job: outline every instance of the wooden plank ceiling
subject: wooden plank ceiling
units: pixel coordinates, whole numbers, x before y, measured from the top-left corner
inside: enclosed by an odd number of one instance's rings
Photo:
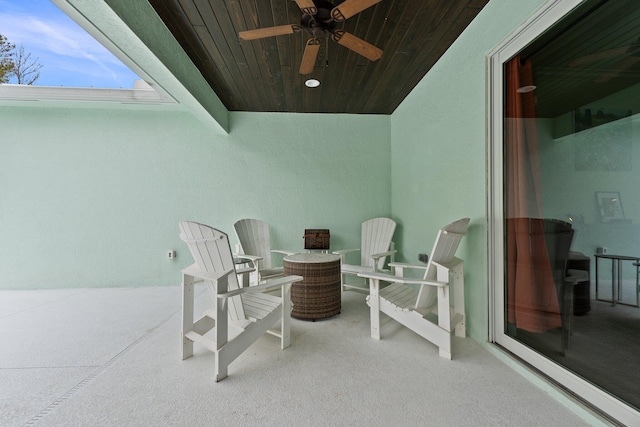
[[[531,60],[536,91],[536,109],[538,117],[552,118],[600,100],[608,96],[640,83],[640,2],[636,0],[589,0],[534,42],[521,53],[521,58]],[[625,97],[621,105],[630,105]]]
[[[251,41],[239,40],[238,32],[260,28],[301,23],[302,12],[294,0],[148,0],[199,70],[230,111],[391,114],[490,0],[383,0],[342,22],[336,23],[337,27],[383,50],[382,59],[372,62],[330,39],[322,39],[319,55],[311,74],[303,76],[298,73],[306,42],[312,36],[304,31]],[[320,80],[320,86],[312,89],[305,87],[304,82],[311,77]],[[333,0],[334,7],[343,4],[343,0]]]

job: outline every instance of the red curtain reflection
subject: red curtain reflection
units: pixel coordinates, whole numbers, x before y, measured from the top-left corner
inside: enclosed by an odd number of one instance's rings
[[[562,326],[558,300],[546,246],[544,240],[530,237],[536,235],[544,235],[542,221],[530,221],[529,218],[538,218],[542,215],[539,161],[539,153],[535,106],[535,91],[519,92],[518,89],[533,85],[532,67],[530,61],[523,61],[517,56],[506,65],[506,77],[505,158],[506,252],[507,260],[507,320],[518,328],[533,332],[541,332]]]

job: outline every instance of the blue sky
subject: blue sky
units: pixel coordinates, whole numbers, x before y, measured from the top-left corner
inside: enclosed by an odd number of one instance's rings
[[[139,79],[139,77],[65,14],[49,0],[0,0],[0,33],[16,46],[23,45],[25,52],[31,53],[31,59],[38,58],[38,62],[43,65],[40,77],[34,85],[43,86],[120,88],[132,88],[134,80]]]

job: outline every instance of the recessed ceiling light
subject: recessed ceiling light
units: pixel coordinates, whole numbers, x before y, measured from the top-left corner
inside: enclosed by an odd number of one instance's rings
[[[536,90],[537,87],[534,85],[529,85],[521,87],[520,87],[516,90],[518,94],[519,93],[528,93],[533,91]]]
[[[309,80],[305,81],[305,85],[310,88],[315,88],[319,86],[320,85],[320,81],[316,79],[307,79]]]

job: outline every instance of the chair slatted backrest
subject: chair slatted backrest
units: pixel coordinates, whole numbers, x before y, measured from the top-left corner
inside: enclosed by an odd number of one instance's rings
[[[255,219],[244,219],[237,221],[234,225],[234,230],[242,248],[243,253],[247,255],[258,256],[263,258],[259,262],[259,267],[267,269],[271,268],[270,227],[268,223],[264,221]]]
[[[433,281],[437,280],[437,267],[434,263],[440,264],[445,266],[453,261],[460,242],[465,235],[470,219],[468,218],[463,218],[445,226],[439,230],[432,250],[430,254],[426,270],[424,275],[424,279]],[[432,305],[436,297],[436,289],[432,286],[423,285],[420,290],[416,304],[416,308],[428,307]]]
[[[388,251],[391,243],[396,226],[396,223],[391,218],[380,217],[370,219],[362,223],[361,236],[361,266],[373,267],[373,261],[370,255]],[[379,260],[377,268],[382,269],[385,259],[383,258]]]
[[[209,273],[219,277],[230,271],[234,272],[228,276],[228,291],[239,289],[239,284],[235,272],[235,268],[227,234],[221,231],[208,226],[194,222],[184,221],[179,223],[181,233],[180,237],[187,244],[196,264],[202,272]],[[229,315],[232,320],[245,319],[241,297],[236,296],[229,299]],[[217,298],[216,294],[219,292],[216,282],[207,280],[206,282],[213,298]]]

